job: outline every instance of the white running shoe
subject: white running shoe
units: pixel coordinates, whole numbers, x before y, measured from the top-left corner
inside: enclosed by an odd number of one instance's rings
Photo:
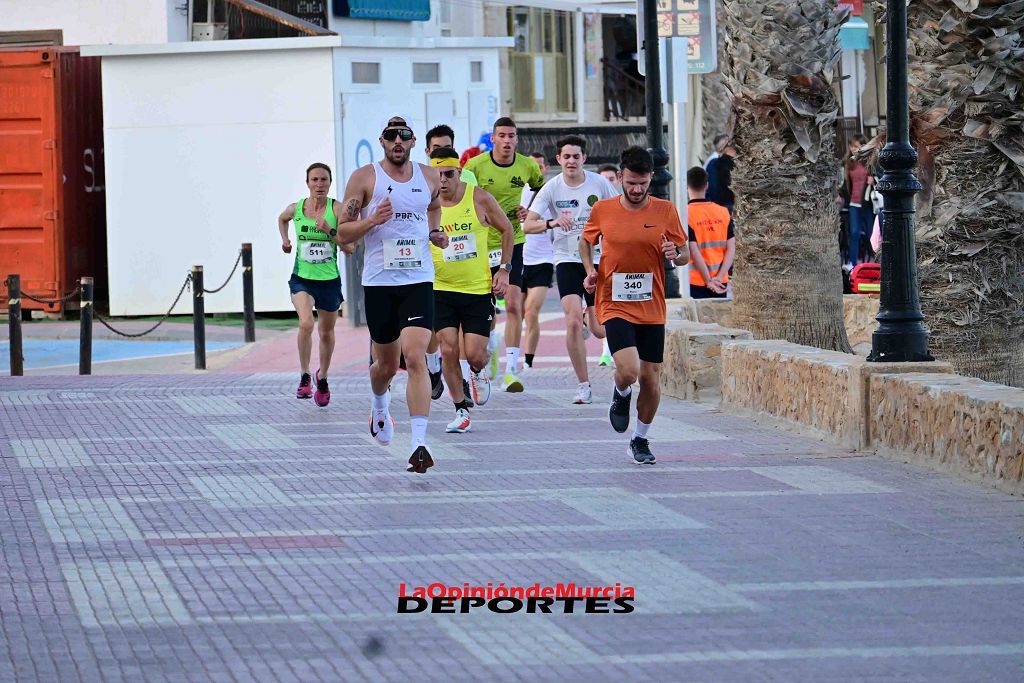
[[[494,347],[490,352],[487,370],[489,378],[493,380],[497,377],[499,370],[500,338],[499,338]]]
[[[573,401],[573,404],[592,404],[592,391],[590,383],[580,383]]]
[[[394,432],[394,421],[387,409],[381,410],[371,409],[371,413],[369,421],[370,433],[380,445],[385,446],[390,445]]]
[[[456,412],[455,419],[447,425],[446,430],[447,433],[465,433],[471,431],[471,422],[468,410],[464,409],[458,409]]]
[[[482,406],[487,403],[491,395],[491,382],[482,370],[480,373],[472,373],[471,383],[472,399],[475,405]]]

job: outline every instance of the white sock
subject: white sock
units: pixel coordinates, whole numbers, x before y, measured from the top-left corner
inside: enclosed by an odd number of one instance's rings
[[[608,344],[607,338],[602,340],[602,355],[611,356],[610,348]]]
[[[506,347],[506,373],[516,374],[517,372],[520,353],[520,348],[516,347]]]
[[[627,386],[625,390],[620,390],[616,385],[615,389],[619,396],[623,397],[627,397],[631,395],[632,391],[631,386]]]
[[[426,355],[427,368],[429,372],[434,373],[441,371],[441,365],[440,352],[428,353]]]
[[[496,328],[490,332],[487,348],[488,352],[492,352],[497,349],[500,345],[500,334]]]
[[[646,438],[649,429],[651,425],[643,423],[638,418],[635,430],[633,438]]]
[[[424,416],[410,416],[411,434],[411,450],[415,450],[419,445],[425,445],[426,441],[426,436],[428,425],[428,417]]]
[[[468,360],[462,359],[460,363],[463,379],[468,382],[470,378],[470,366]]]
[[[387,410],[390,402],[390,392],[386,391],[384,394],[379,396],[373,393],[373,410]]]

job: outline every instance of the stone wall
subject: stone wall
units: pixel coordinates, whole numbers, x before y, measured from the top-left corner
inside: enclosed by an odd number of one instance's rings
[[[951,374],[882,374],[873,378],[871,389],[872,404],[869,413],[869,437],[873,445],[893,449],[920,457],[932,464],[954,472],[991,482],[1005,489],[1024,491],[1024,390]]]
[[[666,330],[665,358],[661,382],[663,393],[678,398],[697,401],[718,401],[721,397],[722,374],[721,369],[721,346],[723,342],[741,339],[751,339],[751,333],[745,330],[725,328],[717,325],[674,319],[669,319]]]
[[[876,318],[879,307],[879,300],[877,296],[861,294],[844,295],[844,321],[850,343],[858,355],[865,356],[870,351],[871,337],[877,326]],[[704,323],[714,323],[727,327],[732,327],[732,301],[719,299],[706,300],[677,299],[668,301],[669,319],[676,318]]]

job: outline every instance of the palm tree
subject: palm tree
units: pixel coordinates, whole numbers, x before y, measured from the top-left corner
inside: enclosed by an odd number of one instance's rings
[[[702,140],[698,141],[701,151],[701,158],[705,159],[714,151],[711,144],[714,136],[727,130],[731,111],[731,95],[726,87],[721,67],[717,71],[701,75],[700,79],[701,89]],[[719,55],[724,55],[725,34],[724,25],[718,24],[716,49]],[[716,0],[716,17],[721,18],[724,13],[724,0]]]
[[[908,8],[911,48],[909,67],[913,140],[921,156],[919,175],[926,188],[918,202],[917,246],[923,309],[930,332],[930,349],[937,359],[951,362],[958,372],[1001,383],[1024,387],[1024,180],[1024,3],[1001,0],[915,0]]]
[[[736,212],[737,238],[734,325],[751,330],[757,338],[779,338],[816,347],[851,352],[844,325],[841,271],[837,234],[839,223],[835,199],[841,168],[834,150],[835,127],[838,105],[833,89],[840,52],[838,32],[848,13],[836,13],[836,0],[725,0],[720,25],[724,24],[726,37],[722,65],[727,86],[732,96],[735,121],[733,144],[739,154],[732,182],[737,198]]]

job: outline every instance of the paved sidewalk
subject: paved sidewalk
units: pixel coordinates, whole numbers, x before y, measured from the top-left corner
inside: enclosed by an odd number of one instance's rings
[[[595,371],[595,405],[570,406],[576,379],[555,360],[527,374],[525,394],[500,394],[474,414],[472,434],[443,435],[452,408],[447,396],[436,402],[429,433],[438,465],[424,476],[404,472],[408,431],[402,378],[394,385],[395,444],[383,450],[368,437],[365,341],[354,331],[339,348],[328,409],[292,398],[296,376],[285,339],[255,349],[231,367],[204,375],[0,378],[0,629],[0,681],[589,681],[1019,681],[1024,673],[1024,507],[1019,499],[908,465],[856,454],[694,405],[666,399],[651,435],[659,465],[637,468],[625,457],[626,437],[612,432],[606,417],[610,370]],[[633,614],[396,614],[398,584],[426,585],[435,583],[633,585],[637,595]],[[562,340],[547,334],[542,353],[555,358]]]

